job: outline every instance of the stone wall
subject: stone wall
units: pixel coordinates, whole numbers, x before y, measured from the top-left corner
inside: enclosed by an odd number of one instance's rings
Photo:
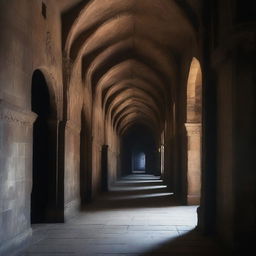
[[[156,1],[155,10],[145,0],[141,5],[133,6],[134,1],[124,1],[118,7],[116,1],[111,0],[112,10],[104,1],[94,1],[87,10],[85,4],[73,9],[69,3],[52,0],[0,0],[0,214],[0,254],[8,255],[11,248],[17,247],[30,236],[30,201],[32,184],[33,126],[36,116],[31,110],[31,84],[34,71],[39,69],[44,76],[49,90],[52,109],[55,117],[53,121],[56,146],[56,183],[55,206],[61,216],[59,220],[63,221],[79,211],[81,204],[81,138],[85,140],[89,160],[86,168],[88,172],[90,197],[95,197],[101,192],[105,183],[103,171],[108,171],[108,185],[114,182],[120,172],[120,135],[137,122],[145,124],[154,131],[160,146],[165,146],[164,161],[165,173],[164,178],[170,188],[185,203],[200,193],[198,184],[202,183],[202,196],[199,217],[199,225],[205,231],[216,234],[225,244],[234,249],[246,248],[254,232],[256,223],[255,160],[255,63],[256,56],[255,39],[256,10],[254,4],[244,4],[239,0],[203,1],[202,25],[199,21],[200,1],[186,1],[195,4],[190,16],[185,18],[181,5],[176,6],[175,1]],[[188,76],[192,57],[197,57],[202,67],[202,80],[194,82],[202,82],[203,96],[202,110],[203,114],[202,127],[198,119],[201,105],[197,90],[191,90],[193,97],[188,96]],[[134,8],[144,8],[145,16],[135,18],[141,21],[141,30],[134,34]],[[195,126],[202,129],[202,180],[199,171],[201,167],[200,155],[201,137],[193,130]],[[164,21],[157,16],[165,9],[172,13]],[[153,26],[156,32],[147,34],[147,26]],[[139,37],[140,33],[146,36],[145,40]],[[176,16],[179,27],[173,22]],[[177,34],[177,41],[171,38]],[[169,47],[162,47],[164,41]],[[81,113],[85,115],[81,123]],[[161,132],[165,135],[161,141]],[[65,13],[61,13],[60,6]]]
[[[31,157],[32,131],[33,123],[36,118],[34,113],[22,110],[0,100],[0,142],[0,171],[0,224],[1,228],[0,239],[0,254],[8,253],[9,247],[24,241],[27,237],[31,235],[30,222],[30,196],[32,184],[32,175],[31,171],[32,163]]]
[[[0,243],[0,254],[7,255],[9,249],[17,247],[31,234],[30,223],[30,197],[32,185],[32,141],[33,123],[37,116],[31,112],[31,81],[34,70],[39,69],[44,73],[49,85],[52,97],[56,100],[59,109],[61,109],[61,86],[62,82],[61,69],[62,61],[60,43],[60,21],[59,12],[55,5],[54,1],[45,1],[47,8],[47,17],[46,19],[41,15],[42,1],[10,0],[12,1],[1,1],[0,6],[0,35],[1,39],[0,44],[1,64],[0,73],[0,122],[1,140],[0,178],[0,224],[1,228]],[[58,111],[59,119],[62,113]]]
[[[211,28],[206,25],[204,29],[210,29],[207,34],[204,52],[204,58],[205,62],[203,68],[205,72],[204,104],[209,110],[205,111],[204,120],[206,127],[204,135],[204,143],[206,143],[204,154],[206,160],[203,165],[203,169],[206,175],[203,180],[204,186],[204,198],[201,209],[205,213],[201,220],[207,220],[206,229],[216,233],[219,239],[227,246],[237,252],[244,253],[253,245],[252,238],[255,225],[255,171],[255,161],[253,155],[255,156],[255,138],[253,130],[255,126],[255,77],[254,73],[255,61],[255,25],[256,19],[249,15],[256,12],[255,5],[239,1],[224,0],[226,1],[211,1],[205,5],[205,11],[208,11]],[[211,120],[215,120],[216,114],[216,130]]]

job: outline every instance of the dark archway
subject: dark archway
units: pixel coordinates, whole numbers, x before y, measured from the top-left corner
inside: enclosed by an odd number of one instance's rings
[[[143,125],[135,125],[126,132],[122,138],[121,143],[121,161],[122,171],[121,176],[127,175],[141,171],[147,174],[159,175],[160,166],[159,166],[157,145],[155,141],[155,137],[149,129]],[[143,160],[141,163],[141,167],[143,161],[143,167],[144,168],[140,168],[140,163],[136,163],[136,159]],[[143,152],[145,160],[139,157]]]
[[[90,135],[86,120],[85,113],[83,109],[81,112],[81,121],[80,142],[80,187],[81,207],[83,207],[87,202],[91,201],[92,197],[92,183],[91,166],[90,139]]]
[[[56,221],[56,211],[54,210],[56,206],[56,170],[57,166],[56,155],[57,144],[56,133],[56,118],[54,119],[55,112],[51,105],[51,101],[50,92],[44,76],[41,71],[37,70],[33,73],[32,82],[32,89],[31,93],[32,99],[31,103],[32,111],[38,115],[33,128],[33,169],[31,201],[31,223],[39,223],[52,222]]]

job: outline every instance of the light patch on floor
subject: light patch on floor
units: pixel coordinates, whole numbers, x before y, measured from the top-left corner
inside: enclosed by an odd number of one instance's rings
[[[127,177],[113,186],[110,192],[100,197],[95,203],[88,205],[84,212],[82,212],[64,224],[52,224],[38,225],[34,226],[34,232],[30,247],[18,255],[20,256],[120,256],[137,256],[141,255],[170,256],[180,256],[221,255],[219,249],[211,239],[202,237],[194,230],[197,224],[197,206],[182,206],[176,204],[172,194],[158,177],[132,175]],[[122,189],[119,190],[120,184]]]

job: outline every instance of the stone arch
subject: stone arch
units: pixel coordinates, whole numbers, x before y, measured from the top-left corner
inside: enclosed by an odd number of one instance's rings
[[[202,76],[201,67],[199,61],[195,58],[194,57],[191,63],[187,87],[187,123],[200,123],[201,121],[201,114],[202,94]]]
[[[202,99],[202,76],[201,67],[199,61],[195,58],[193,58],[191,63],[187,86],[187,112],[186,125],[185,123],[187,134],[187,203],[191,205],[196,205],[200,204],[201,186],[201,131],[202,123],[201,125],[202,113],[201,109]]]
[[[39,73],[40,71],[43,76],[47,85],[47,87],[49,91],[51,108],[52,112],[51,114],[52,119],[58,119],[61,113],[60,114],[61,110],[60,107],[58,104],[60,101],[58,91],[57,93],[56,81],[52,74],[51,74],[45,66],[41,66],[34,70],[33,75],[37,70]]]

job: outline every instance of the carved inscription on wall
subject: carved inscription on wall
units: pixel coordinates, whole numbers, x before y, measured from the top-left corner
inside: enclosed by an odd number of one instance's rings
[[[199,135],[201,135],[202,126],[201,123],[186,123],[185,125],[188,136]]]
[[[32,112],[24,111],[4,102],[0,100],[0,121],[4,121],[10,123],[14,123],[18,125],[27,126],[32,126],[37,117],[37,115],[36,114]]]

